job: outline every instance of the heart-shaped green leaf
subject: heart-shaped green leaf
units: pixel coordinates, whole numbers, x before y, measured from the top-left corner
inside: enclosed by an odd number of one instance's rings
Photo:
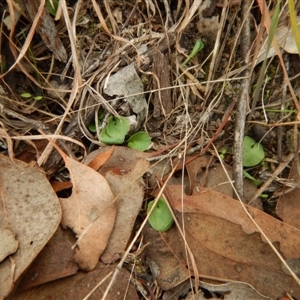
[[[164,199],[160,198],[157,203],[150,216],[149,217],[148,221],[152,228],[153,228],[158,231],[163,232],[167,231],[170,228],[174,221],[171,213]],[[150,201],[148,204],[147,209],[147,214],[150,211],[154,203],[154,201]]]
[[[113,116],[108,119],[108,123],[106,127],[107,133],[110,136],[114,138],[121,139],[122,138],[124,142],[125,136],[128,132],[130,128],[130,125],[128,121],[125,117],[117,117]]]
[[[124,142],[125,136],[123,138],[119,138],[111,137],[107,132],[107,128],[105,128],[101,131],[100,136],[100,141],[106,144],[110,145],[114,145],[122,144]]]
[[[140,151],[144,151],[148,149],[150,145],[151,141],[151,137],[145,132],[143,130],[132,135],[128,140],[127,145],[131,148]]]
[[[260,143],[256,143],[255,140],[248,136],[244,136],[243,156],[243,165],[246,167],[250,167],[255,166],[261,162],[265,156],[264,150]]]
[[[128,121],[125,117],[117,117],[113,116],[108,119],[108,122],[105,128],[101,131],[100,136],[100,141],[107,144],[121,144],[124,142],[126,134],[127,134],[130,128],[130,125]]]

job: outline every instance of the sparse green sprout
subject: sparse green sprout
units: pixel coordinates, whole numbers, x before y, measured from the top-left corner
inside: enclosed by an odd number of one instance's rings
[[[158,231],[163,232],[167,231],[172,225],[174,221],[171,213],[168,207],[168,206],[163,198],[159,198],[157,203],[150,216],[149,217],[148,221],[152,228]],[[154,201],[150,201],[148,204],[147,209],[147,210],[148,215],[154,203]]]
[[[266,194],[260,194],[260,197],[263,199],[267,199],[269,196]]]
[[[243,166],[248,167],[252,167],[257,165],[264,159],[265,155],[264,150],[260,143],[256,143],[255,140],[248,136],[244,136],[243,156]]]
[[[127,142],[128,147],[140,151],[144,151],[148,149],[151,143],[151,138],[146,132],[142,131],[136,133],[131,136],[130,137]]]
[[[88,127],[91,132],[96,133],[97,131],[96,127],[96,123],[95,122],[91,122],[88,126]],[[101,123],[104,118],[104,113],[103,111],[99,111],[98,114],[98,124],[102,124]]]
[[[44,99],[43,98],[43,96],[34,96],[33,99],[37,101]]]
[[[200,40],[202,39],[197,39],[194,46],[192,51],[183,63],[183,66],[185,66],[189,60],[194,58],[198,52],[200,52],[204,47],[204,43]]]
[[[220,159],[221,157],[221,160],[224,160],[226,152],[228,151],[224,148],[224,150],[223,148],[219,154]]]
[[[44,99],[42,98],[44,97],[40,95],[36,96],[34,96],[30,93],[27,92],[23,93],[20,95],[22,98],[30,99],[31,98],[37,101]]]
[[[253,183],[255,186],[259,186],[263,183],[261,181],[256,179],[252,176],[246,171],[244,169],[243,173],[244,177],[250,179]]]
[[[56,14],[58,7],[59,1],[57,0],[47,0],[46,2],[46,6],[47,10],[52,16],[56,16]]]

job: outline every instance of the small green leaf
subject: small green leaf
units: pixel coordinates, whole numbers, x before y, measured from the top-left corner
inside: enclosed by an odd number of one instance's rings
[[[96,128],[96,124],[93,122],[89,124],[88,127],[89,130],[94,133],[97,132]]]
[[[23,98],[32,98],[32,94],[25,92],[27,93],[22,93],[20,96]]]
[[[95,122],[94,121],[92,122],[88,125],[89,130],[94,133],[98,132],[97,131]],[[100,124],[104,118],[104,112],[100,110],[98,112],[98,124]]]
[[[144,151],[148,149],[151,143],[151,137],[145,132],[143,130],[132,135],[128,140],[127,145],[131,148],[140,151]]]
[[[122,144],[124,141],[125,137],[125,135],[123,139],[112,137],[107,133],[107,128],[105,128],[101,131],[100,136],[100,141],[106,144],[113,144],[111,145],[117,144],[115,145],[119,144]]]
[[[186,59],[183,64],[184,65],[186,65],[189,60],[195,57],[196,54],[204,48],[204,44],[201,39],[197,39],[194,46],[192,51],[188,57]]]
[[[46,6],[47,10],[51,15],[56,16],[56,14],[58,7],[58,0],[47,0],[46,2]]]
[[[248,136],[244,136],[243,159],[243,165],[246,167],[250,167],[255,166],[261,162],[265,156],[265,154],[263,148],[260,143],[256,143],[255,140]]]
[[[130,125],[128,121],[125,117],[117,117],[113,116],[108,119],[108,123],[106,127],[107,131],[107,134],[113,138],[119,139],[123,139],[123,143],[124,142],[125,136],[128,132],[130,128]]]
[[[266,199],[270,196],[267,194],[260,194],[260,196],[262,199]]]
[[[158,231],[163,232],[167,231],[170,228],[174,221],[171,213],[164,199],[160,198],[157,203],[150,216],[149,217],[148,221],[152,228],[153,228]],[[147,214],[150,211],[154,203],[154,201],[150,201],[148,204],[147,209]]]
[[[43,99],[43,96],[34,96],[33,99],[37,101],[39,101]]]
[[[253,183],[256,187],[257,186],[261,185],[262,182],[261,181],[256,179],[252,176],[246,171],[244,169],[243,173],[244,177],[250,179]]]

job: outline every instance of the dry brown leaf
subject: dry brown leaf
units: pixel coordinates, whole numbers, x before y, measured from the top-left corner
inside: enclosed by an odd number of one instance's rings
[[[300,229],[300,212],[299,199],[299,195],[300,187],[296,188],[292,191],[288,193],[281,196],[278,200],[276,208],[276,212],[277,214],[284,222],[289,224],[299,229]],[[295,160],[294,162],[291,169],[289,179],[294,181],[295,183],[299,183],[300,177],[298,172],[297,163]]]
[[[63,157],[67,168],[68,168],[73,186],[72,195],[68,198],[60,199],[62,207],[63,214],[61,223],[63,227],[67,227],[71,228],[78,238],[75,256],[75,260],[79,265],[81,269],[89,271],[94,269],[108,242],[115,220],[117,207],[114,201],[114,196],[105,178],[100,174],[91,168],[65,155]]]
[[[46,177],[35,168],[17,160],[12,161],[10,158],[0,155],[0,222],[1,228],[8,228],[16,237],[19,244],[17,251],[1,262],[0,267],[0,298],[8,295],[22,274],[32,262],[55,232],[59,224],[61,217],[61,209],[58,199]]]
[[[116,198],[116,202],[118,209],[116,221],[107,248],[101,258],[105,262],[110,262],[113,260],[120,258],[120,254],[124,251],[131,235],[135,220],[142,204],[144,192],[140,180],[141,176],[146,172],[149,166],[149,162],[145,159],[149,156],[149,154],[131,149],[127,147],[115,147],[113,154],[111,156],[99,171],[104,176],[105,176]],[[111,147],[103,147],[91,153],[86,158],[85,163],[88,163],[96,157],[108,151]]]
[[[101,258],[103,262],[110,262],[120,258],[127,245],[132,233],[136,218],[141,208],[144,197],[144,188],[140,182],[140,178],[147,170],[150,164],[147,160],[140,158],[137,159],[133,168],[129,173],[122,175],[118,175],[111,171],[106,173],[105,176],[115,196],[118,209],[115,225],[106,249]]]
[[[223,167],[219,162],[212,168],[210,168],[206,174],[203,172],[196,176],[196,189],[200,187],[206,187],[213,190],[224,194],[230,197],[233,197],[234,193],[232,185],[228,179],[227,174],[226,176],[225,169],[229,177],[232,181],[232,167],[226,164],[225,163]],[[244,195],[243,200],[246,204],[250,201],[257,191],[257,188],[250,179],[244,178]],[[261,198],[258,198],[254,201],[250,205],[256,208],[262,210]]]
[[[266,300],[271,300],[271,299],[260,294],[250,285],[242,282],[235,282],[224,284],[219,285],[215,285],[203,282],[200,282],[200,287],[204,288],[212,293],[218,293],[219,295],[223,295],[223,299],[226,300],[236,300],[245,299]]]
[[[197,175],[202,172],[202,168],[206,168],[210,167],[211,164],[214,164],[215,160],[213,157],[209,156],[199,156],[186,165],[186,167],[189,179],[189,190],[186,194],[192,194],[192,192],[196,186],[197,184]],[[189,156],[185,159],[189,160],[194,158]]]
[[[59,181],[53,181],[52,180],[51,185],[53,189],[56,193],[58,192],[72,187],[72,182],[70,181],[61,182]]]
[[[198,193],[192,196],[184,196],[184,212],[196,213],[195,212],[203,213],[217,217],[236,224],[240,225],[246,234],[252,234],[259,231],[252,221],[246,215],[240,203],[232,198],[218,192],[208,189],[204,189]],[[300,247],[300,231],[293,227],[276,219],[273,217],[261,211],[247,205],[248,210],[257,223],[272,242],[279,242],[281,251],[285,256],[287,258],[296,258],[300,255],[299,251]],[[169,196],[173,208],[180,212],[182,207],[181,192],[183,186],[172,186],[167,188],[168,198]]]
[[[99,170],[102,175],[109,171],[113,171],[117,174],[124,174],[128,173],[132,170],[135,165],[137,158],[143,158],[145,159],[151,156],[151,153],[147,153],[138,151],[125,147],[120,146],[115,148],[113,154],[106,163],[102,166],[100,170]],[[84,162],[85,164],[89,164],[93,159],[101,153],[108,151],[112,147],[101,147],[101,148],[92,152],[88,154]]]
[[[89,162],[88,166],[96,171],[102,166],[103,166],[112,154],[115,146],[111,146],[113,147],[109,147],[109,148],[107,151],[99,153],[97,156],[93,158],[93,160]],[[51,184],[55,192],[58,192],[68,188],[72,187],[72,183],[71,181],[61,182],[56,181],[52,181]]]
[[[259,293],[272,298],[280,297],[286,292],[296,297],[300,297],[300,287],[284,268],[281,262],[267,243],[262,240],[261,235],[243,210],[239,202],[227,196],[211,190],[205,189],[196,195],[183,197],[183,214],[181,196],[182,186],[167,186],[165,193],[173,208],[180,224],[184,223],[185,236],[195,258],[201,278],[213,278],[223,280],[243,281],[253,286]],[[156,240],[146,248],[147,254],[159,267],[157,272],[158,276],[157,281],[161,284],[172,283],[174,286],[179,278],[179,265],[187,265],[186,261],[182,259],[185,249],[181,242],[182,238],[175,227],[163,234],[159,233],[149,228],[145,235],[145,243]],[[281,251],[284,257],[290,261],[299,258],[300,240],[300,231],[252,207],[246,206],[250,213],[277,249]],[[168,277],[162,277],[165,268],[169,268],[167,259],[161,266],[157,263],[162,252],[166,258],[172,255],[178,260],[178,266],[173,268],[173,272],[169,270]]]
[[[32,264],[23,276],[21,281],[17,288],[17,292],[55,280],[76,274],[78,270],[78,265],[73,261],[74,251],[72,249],[72,245],[75,239],[73,233],[69,230],[63,230],[62,230],[60,226],[44,248],[39,254]]]
[[[1,262],[8,256],[16,252],[18,248],[18,242],[15,238],[15,235],[13,231],[9,229],[2,226],[2,224],[1,223],[0,230],[0,262]]]
[[[81,300],[85,298],[94,287],[104,279],[105,279],[107,275],[113,271],[114,266],[109,266],[99,263],[93,271],[87,273],[83,272],[79,272],[75,275],[58,280],[18,293],[7,299],[8,300],[22,300],[26,299],[35,300],[45,300],[49,299],[70,300],[68,299],[77,300]],[[107,297],[104,299],[109,300],[122,300],[124,299],[135,300],[139,299],[134,285],[130,281],[130,275],[128,271],[124,269],[121,269],[117,277],[116,282],[110,290]],[[102,299],[103,293],[106,289],[111,277],[108,277],[88,299],[91,300],[97,300]]]
[[[293,54],[298,54],[298,50],[293,32],[291,26],[284,23],[282,23],[277,27],[275,35],[279,46],[287,52]],[[266,57],[267,43],[265,42],[260,50],[256,64],[257,64],[263,61]],[[267,58],[275,56],[277,54],[276,51],[272,45],[267,54]],[[300,29],[300,16],[296,16],[297,20],[298,32]]]
[[[98,154],[88,165],[88,166],[97,171],[98,169],[104,165],[114,152],[115,146],[111,146],[113,147],[109,147],[108,150],[105,151]]]
[[[143,230],[143,235],[145,244],[150,243],[145,249],[147,258],[147,262],[154,278],[163,290],[169,290],[177,286],[189,278],[191,274],[186,265],[186,254],[183,241],[178,232],[176,227],[172,226],[167,232],[161,232],[155,231],[148,223]]]

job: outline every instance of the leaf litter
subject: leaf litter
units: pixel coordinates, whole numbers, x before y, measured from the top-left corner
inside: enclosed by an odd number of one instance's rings
[[[43,174],[34,167],[17,160],[12,160],[6,156],[0,155],[0,162],[1,170],[0,174],[1,216],[1,232],[10,234],[5,234],[3,242],[7,245],[11,245],[10,249],[3,258],[0,264],[0,297],[6,297],[11,292],[24,272],[45,246],[56,230],[59,225],[61,218],[61,208],[57,197],[47,179]],[[5,249],[1,248],[1,252]]]
[[[167,186],[165,193],[173,208],[178,221],[185,229],[185,238],[192,251],[196,261],[198,270],[202,278],[212,278],[225,281],[236,281],[247,282],[262,294],[274,298],[285,292],[296,295],[300,294],[300,287],[284,268],[280,261],[258,231],[250,219],[245,214],[240,204],[234,199],[209,189],[205,189],[191,196],[181,196],[182,186]],[[151,263],[156,280],[167,290],[174,287],[187,278],[192,270],[185,267],[189,264],[189,259],[185,254],[183,238],[174,227],[170,230],[163,234],[153,230],[148,225],[145,229],[145,242],[150,242],[146,251]],[[286,259],[299,259],[300,231],[252,207],[246,207],[252,216],[273,243]],[[165,257],[173,257],[165,262],[161,256],[163,252]],[[161,251],[157,252],[156,243]],[[156,244],[151,243],[155,239]]]
[[[69,14],[65,1],[55,18],[62,12],[67,26],[46,17],[39,25],[38,17],[45,15],[42,8],[43,2],[28,1],[27,6],[35,5],[31,18],[32,27],[22,49],[27,49],[35,28],[38,33],[47,32],[42,45],[30,45],[30,57],[22,51],[18,58],[21,72],[12,68],[6,83],[15,93],[35,95],[35,89],[48,89],[48,78],[52,87],[63,87],[59,97],[47,92],[48,98],[32,105],[33,99],[24,99],[15,106],[11,100],[7,106],[7,95],[0,97],[1,111],[4,103],[0,134],[12,158],[15,140],[41,139],[35,132],[41,128],[51,135],[55,127],[56,139],[66,135],[82,139],[92,155],[99,155],[92,162],[91,168],[75,159],[83,153],[69,144],[60,143],[68,156],[62,154],[72,180],[57,184],[56,192],[69,188],[65,196],[60,198],[63,215],[61,224],[67,229],[54,231],[60,219],[49,227],[47,238],[26,263],[26,268],[34,261],[12,298],[25,296],[33,299],[74,297],[72,298],[110,299],[116,295],[130,299],[137,299],[136,288],[144,298],[198,297],[188,291],[192,288],[201,295],[203,289],[230,299],[235,297],[235,284],[241,288],[236,297],[261,299],[261,293],[274,299],[285,295],[299,298],[299,288],[287,266],[299,275],[299,238],[297,220],[298,204],[292,199],[297,197],[297,182],[293,187],[296,192],[282,196],[277,205],[279,220],[247,205],[248,212],[266,235],[272,246],[279,251],[286,262],[284,266],[237,201],[232,198],[236,196],[232,183],[236,184],[235,168],[214,162],[221,157],[212,148],[212,142],[226,147],[227,162],[234,166],[237,155],[231,149],[232,143],[232,121],[238,117],[232,114],[236,99],[242,98],[237,91],[242,89],[244,56],[239,56],[236,45],[245,43],[239,36],[241,24],[238,11],[244,7],[244,2],[201,1],[172,3],[151,1],[131,3],[127,2],[115,8],[115,3],[79,3]],[[143,125],[154,139],[151,146],[156,152],[145,154],[127,150],[123,147],[105,148],[98,137],[87,129],[91,121],[98,117],[98,109],[105,108],[104,122],[113,116],[136,119],[134,131]],[[165,233],[154,232],[147,224],[141,236],[134,235],[145,222],[147,203],[153,199],[151,191],[164,183],[167,177],[169,181],[165,193],[176,217],[175,224]],[[280,105],[272,100],[274,86],[279,87],[290,75],[297,90],[297,63],[293,64],[294,70],[282,80],[281,76],[269,69],[262,94],[263,109],[257,106],[254,120],[267,125],[261,116],[277,122],[265,108],[270,107],[293,109],[291,100],[285,100]],[[5,215],[1,223],[2,235],[11,241],[11,246],[1,252],[4,262],[13,261],[23,247],[19,234],[14,230],[15,220],[8,222]],[[44,148],[38,151],[34,150],[31,158],[44,168],[46,175],[58,173],[62,165],[55,151],[48,158]],[[54,62],[53,74],[45,80],[39,70],[41,53],[53,54],[56,58],[66,61],[65,51],[69,52],[73,65],[59,66]],[[272,11],[272,4],[263,12],[264,0],[257,3],[262,15],[251,8],[253,27],[258,29],[254,53],[259,53],[260,32]],[[277,33],[287,36],[287,43],[279,44],[285,51],[295,53],[295,43],[289,26],[280,20]],[[266,167],[273,168],[272,151],[265,146],[266,159],[256,166],[250,176],[255,179]],[[54,49],[52,40],[65,45],[65,39],[58,39],[58,30],[46,31],[46,22],[60,29],[59,36],[69,36],[71,47]],[[191,48],[200,37],[205,47],[193,58],[187,61]],[[26,83],[20,87],[13,78],[26,73]],[[192,163],[186,153],[199,155],[200,150],[201,155],[210,151],[212,155],[201,156]],[[24,68],[22,58],[34,58],[33,66]],[[200,285],[193,287],[189,279],[200,274]],[[244,189],[243,200],[246,204],[252,193]],[[179,159],[184,159],[174,174],[170,175]],[[95,145],[101,145],[100,154],[91,152]],[[79,34],[75,36],[70,22],[74,15],[77,19],[71,21]],[[285,154],[285,148],[281,154],[278,149],[278,165]],[[255,208],[261,208],[260,198],[256,197]],[[30,72],[36,72],[41,81],[37,82]],[[114,274],[122,274],[126,280],[122,282]],[[257,142],[264,138],[252,135],[250,130],[251,137]],[[149,17],[149,28],[143,22],[145,16]],[[251,80],[259,68],[257,64],[255,72],[251,69]],[[238,283],[217,284],[232,281],[245,281]],[[31,118],[39,116],[45,123]],[[292,177],[299,181],[296,170]],[[44,203],[38,207],[48,210]],[[79,267],[90,272],[77,271]],[[206,283],[213,279],[216,285]],[[31,90],[32,82],[38,87]],[[277,139],[286,141],[283,135]],[[13,175],[19,179],[22,173]],[[18,184],[11,180],[13,188]],[[114,260],[121,261],[116,267]],[[81,49],[79,56],[75,49]],[[37,276],[44,270],[44,276]],[[34,187],[39,195],[39,187]],[[158,7],[160,14],[157,20]]]
[[[70,177],[72,182],[72,193],[70,197],[66,198],[60,198],[60,202],[62,207],[62,219],[61,224],[63,228],[71,228],[76,235],[77,238],[74,258],[82,270],[89,271],[93,270],[96,266],[99,259],[106,247],[113,228],[116,216],[117,210],[116,204],[114,200],[114,196],[108,183],[103,176],[91,168],[67,156],[60,150],[59,150],[70,173]]]

